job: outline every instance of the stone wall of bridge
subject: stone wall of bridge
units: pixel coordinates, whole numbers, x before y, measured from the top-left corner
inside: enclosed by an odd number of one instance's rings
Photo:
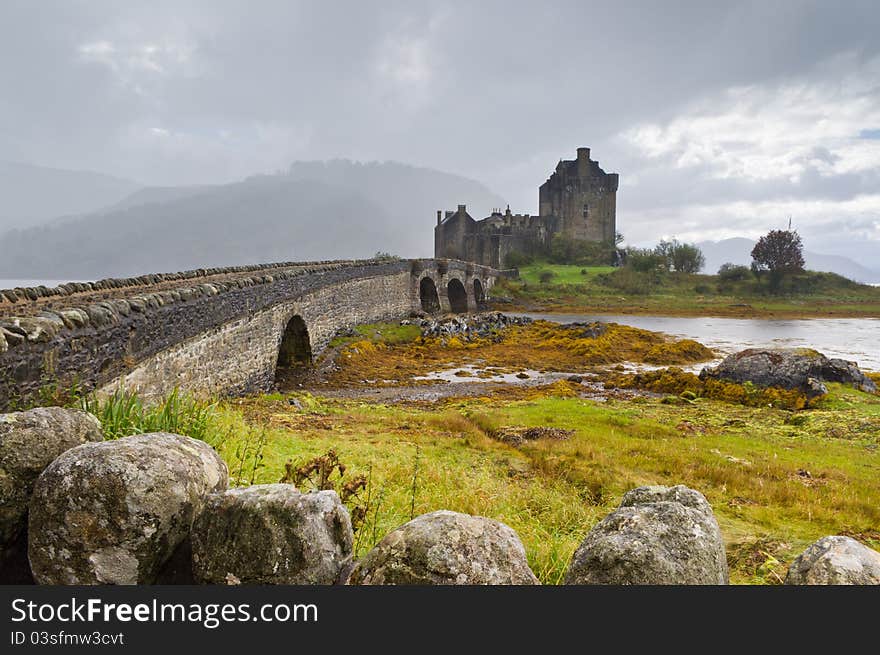
[[[149,396],[164,395],[176,387],[186,391],[219,394],[240,394],[272,388],[281,340],[289,321],[296,315],[304,321],[313,354],[319,354],[338,329],[353,325],[400,318],[425,307],[422,279],[429,277],[435,288],[440,311],[472,311],[479,308],[480,293],[487,296],[499,273],[488,268],[451,260],[401,260],[270,265],[242,271],[239,266],[224,277],[223,269],[212,269],[210,281],[194,285],[191,275],[174,284],[166,274],[157,284],[145,283],[115,291],[102,287],[100,296],[75,294],[50,304],[28,301],[0,306],[0,410],[29,405],[56,388],[108,391],[121,385]]]

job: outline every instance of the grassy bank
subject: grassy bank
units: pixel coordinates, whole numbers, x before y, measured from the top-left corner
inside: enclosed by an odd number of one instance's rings
[[[269,395],[202,406],[195,422],[203,439],[215,447],[228,462],[233,485],[279,482],[287,472],[334,451],[347,470],[340,484],[363,474],[368,485],[349,501],[350,508],[362,507],[363,518],[356,533],[357,552],[361,556],[385,534],[416,515],[441,508],[497,518],[515,528],[524,542],[531,565],[543,583],[560,583],[572,552],[592,526],[615,507],[626,490],[642,484],[685,484],[702,491],[713,505],[725,538],[734,583],[778,583],[788,563],[810,542],[827,534],[849,534],[874,547],[880,547],[880,486],[880,398],[836,386],[816,408],[795,414],[774,408],[754,408],[708,400],[673,406],[654,399],[593,401],[577,398],[558,385],[531,391],[528,399],[484,398],[458,399],[434,405],[390,405],[325,399],[307,394]],[[513,446],[497,438],[509,427],[557,427],[573,431],[567,439],[540,439]],[[104,421],[112,420],[113,412],[98,412]],[[181,403],[182,412],[196,411]]]
[[[880,288],[858,284],[831,273],[808,272],[791,278],[778,295],[769,292],[766,282],[749,277],[738,280],[724,280],[715,275],[661,274],[641,274],[625,269],[535,263],[520,269],[520,280],[503,280],[494,288],[493,295],[510,297],[513,303],[498,308],[569,313],[636,313],[681,316],[711,316],[785,318],[820,317],[880,317]]]

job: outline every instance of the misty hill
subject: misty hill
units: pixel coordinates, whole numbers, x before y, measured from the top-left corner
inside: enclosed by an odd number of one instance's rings
[[[50,168],[21,163],[0,161],[0,233],[12,228],[29,227],[56,217],[91,212],[119,201],[136,191],[140,185],[131,181],[98,173]]]
[[[704,241],[696,244],[702,251],[706,259],[706,263],[703,269],[704,273],[714,274],[723,263],[731,263],[749,266],[752,262],[751,253],[756,241],[744,238],[732,238],[719,241]],[[836,255],[826,255],[804,250],[805,267],[810,270],[833,272],[855,281],[865,283],[880,283],[880,271],[871,269],[847,257]]]
[[[94,213],[108,213],[120,211],[147,204],[162,204],[194,196],[217,187],[206,185],[195,185],[193,186],[183,186],[145,187],[136,191],[111,205],[103,207]]]
[[[237,183],[172,191],[144,190],[120,204],[117,208],[0,236],[0,278],[62,278],[81,279],[270,261],[368,257],[380,250],[407,257],[432,256],[436,210],[467,202],[479,216],[503,201],[478,182],[442,172],[395,163],[358,163],[334,161],[295,163],[287,173],[253,177]]]

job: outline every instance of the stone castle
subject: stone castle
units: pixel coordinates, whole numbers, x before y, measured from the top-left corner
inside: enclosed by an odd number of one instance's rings
[[[458,205],[457,211],[437,211],[437,224],[435,228],[435,257],[469,261],[496,268],[506,268],[506,259],[510,253],[516,252],[533,255],[548,251],[553,235],[561,234],[573,239],[593,241],[613,241],[616,233],[616,195],[619,178],[617,173],[607,173],[600,168],[598,162],[590,159],[590,148],[580,147],[575,160],[560,160],[555,170],[546,182],[539,187],[539,215],[512,214],[509,207],[503,213],[498,209],[487,218],[477,221],[468,214],[465,205]]]

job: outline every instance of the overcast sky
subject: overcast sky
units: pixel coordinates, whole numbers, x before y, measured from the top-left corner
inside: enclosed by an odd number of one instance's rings
[[[573,158],[576,146],[588,146],[605,170],[621,173],[617,224],[630,242],[642,243],[672,236],[687,240],[758,235],[791,219],[812,251],[843,252],[853,242],[866,257],[880,240],[880,2],[608,2],[337,2],[249,1],[51,2],[2,0],[0,10],[0,159],[109,173],[154,185],[222,182],[285,168],[296,159],[395,160],[463,174],[484,182],[520,212],[537,212],[537,189],[561,158]]]

